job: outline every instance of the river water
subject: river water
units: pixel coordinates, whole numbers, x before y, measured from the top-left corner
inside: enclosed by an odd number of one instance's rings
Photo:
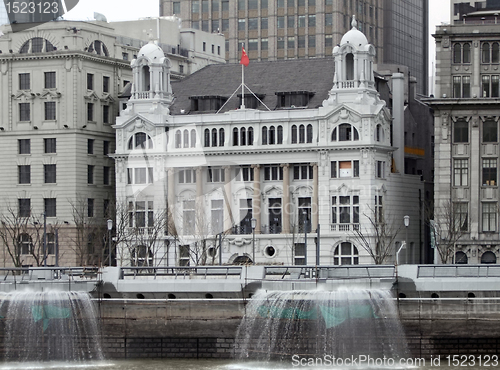
[[[462,358],[441,356],[440,361],[435,361],[431,364],[429,360],[425,360],[425,366],[401,366],[397,364],[390,366],[371,366],[367,364],[359,364],[355,366],[336,366],[331,361],[321,366],[319,362],[314,363],[305,361],[301,363],[298,361],[286,363],[271,363],[239,362],[234,360],[180,359],[150,360],[145,359],[139,360],[109,360],[96,363],[89,363],[83,364],[54,362],[38,363],[0,363],[0,370],[38,369],[43,370],[69,370],[73,369],[92,370],[104,370],[108,369],[119,370],[284,370],[301,369],[362,370],[401,370],[405,369],[436,370],[462,370],[466,369],[473,370],[500,369],[500,362],[486,357],[477,358],[467,357]],[[459,365],[453,367],[453,361]],[[407,361],[418,361],[412,358]]]

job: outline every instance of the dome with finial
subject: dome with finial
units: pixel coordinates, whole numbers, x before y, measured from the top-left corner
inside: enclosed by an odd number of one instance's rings
[[[165,57],[163,50],[157,45],[157,44],[153,39],[152,30],[150,30],[149,37],[149,43],[145,45],[139,50],[138,57],[143,57],[143,56],[147,58],[152,62],[156,63],[160,63],[163,61],[160,59]]]
[[[342,37],[340,45],[349,44],[356,48],[362,48],[367,45],[369,44],[367,39],[365,35],[360,31],[357,28],[357,22],[355,16],[353,14],[351,26],[352,24],[352,29],[349,31]]]

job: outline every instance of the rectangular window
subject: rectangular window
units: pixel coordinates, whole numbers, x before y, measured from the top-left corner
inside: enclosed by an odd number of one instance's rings
[[[238,30],[241,31],[245,31],[246,21],[245,19],[238,19]]]
[[[325,26],[332,26],[333,24],[333,18],[331,13],[325,13]]]
[[[291,16],[287,16],[287,27],[290,28],[294,28],[295,26],[295,16],[293,15],[289,15]]]
[[[208,167],[207,174],[207,182],[212,182],[210,183],[219,182],[224,182],[225,180],[225,176],[224,169],[222,168],[214,168]]]
[[[454,122],[453,141],[455,143],[468,143],[468,135],[469,131],[468,122],[463,119],[457,120],[459,121]]]
[[[298,222],[299,232],[303,233],[304,232],[311,232],[311,197],[304,197],[302,198],[298,198]]]
[[[18,142],[18,154],[30,154],[30,139],[19,139]]]
[[[261,51],[268,50],[268,39],[266,38],[261,38]]]
[[[18,183],[21,184],[30,184],[30,165],[19,165],[18,168]]]
[[[305,28],[306,26],[306,16],[304,15],[299,15],[298,18],[298,27],[301,28]]]
[[[19,76],[19,90],[29,90],[30,88],[30,73],[20,73]]]
[[[239,181],[254,181],[253,170],[250,166],[242,166],[242,167],[238,169],[239,168],[236,169],[237,173],[236,179]]]
[[[349,231],[350,229],[349,224],[359,224],[359,196],[332,196],[332,224],[344,224],[344,226],[339,225],[339,231]]]
[[[316,36],[314,35],[309,35],[308,38],[308,47],[311,48],[315,48],[316,46]]]
[[[45,120],[56,120],[56,102],[51,102],[53,101],[49,102],[44,102],[44,106]]]
[[[492,143],[496,143],[498,140],[498,130],[497,123],[493,120],[487,119],[483,124],[483,143],[491,142]]]
[[[186,200],[184,201],[183,202],[183,235],[193,235],[195,231],[195,201],[193,200]]]
[[[267,30],[268,28],[268,19],[267,17],[263,17],[260,19],[261,23],[261,30]]]
[[[282,29],[285,28],[285,20],[284,16],[278,16],[277,19],[277,27],[278,29]]]
[[[490,97],[490,76],[486,75],[483,75],[482,78],[482,96],[483,98],[487,98]]]
[[[293,170],[294,176],[294,180],[302,180],[313,179],[313,166],[307,165],[294,165]]]
[[[44,201],[44,209],[46,217],[56,217],[56,198],[45,198]]]
[[[385,178],[385,162],[383,161],[376,161],[376,177],[379,178]]]
[[[308,27],[315,27],[316,25],[316,15],[312,14],[314,15],[308,15]]]
[[[103,123],[107,124],[110,123],[109,114],[109,105],[103,105]]]
[[[184,168],[186,169],[179,170],[179,176],[178,174],[179,179],[179,183],[196,183],[196,170],[192,168]]]
[[[18,211],[19,217],[30,217],[31,211],[31,204],[30,199],[18,199]]]
[[[103,169],[103,185],[110,185],[110,179],[111,167],[108,166],[104,166]]]
[[[44,138],[44,152],[47,153],[56,153],[56,138]]]
[[[462,79],[462,98],[470,98],[471,96],[471,91],[470,76],[463,76]]]
[[[460,98],[462,97],[461,92],[461,76],[453,76],[453,97],[456,98]]]
[[[239,214],[240,223],[238,227],[236,227],[235,234],[252,234],[252,229],[251,220],[253,216],[252,205],[252,199],[240,199],[239,209],[240,215]]]
[[[44,183],[56,183],[56,164],[45,164],[44,167]]]
[[[454,159],[454,186],[467,186],[468,184],[468,160],[466,159]]]
[[[104,140],[103,143],[103,155],[107,156],[110,152],[110,141]]]
[[[94,154],[94,139],[88,139],[87,142],[87,154]]]
[[[251,30],[258,30],[258,18],[249,18],[248,21],[248,29]]]
[[[90,198],[88,198],[87,201],[87,216],[90,217],[94,217],[94,199]]]
[[[224,205],[223,200],[211,200],[211,224],[212,234],[215,235],[222,232],[224,229]]]
[[[269,217],[269,234],[277,234],[281,233],[282,229],[282,202],[281,198],[270,198],[269,201],[268,213]]]
[[[19,120],[22,121],[30,121],[30,103],[19,103]]]
[[[482,232],[495,232],[497,228],[497,203],[495,202],[482,203]]]
[[[87,73],[87,89],[89,90],[93,90],[94,88],[94,76],[95,75]]]
[[[94,165],[88,165],[87,178],[87,183],[90,184],[94,184]]]
[[[453,220],[456,230],[464,231],[468,231],[468,203],[460,202],[454,204]]]
[[[482,160],[483,164],[483,186],[496,186],[497,184],[497,159],[495,158],[486,158]]]
[[[264,179],[267,181],[279,181],[283,180],[283,169],[281,166],[277,165],[272,165],[274,166],[265,166],[264,169]]]
[[[87,103],[87,121],[93,121],[94,119],[94,104],[92,103]]]
[[[375,215],[375,221],[378,225],[378,223],[382,223],[384,222],[383,207],[383,197],[381,196],[375,196],[375,211],[374,209]]]
[[[47,89],[52,89],[56,88],[56,72],[44,72],[44,87]]]
[[[108,76],[104,76],[103,79],[103,92],[105,93],[109,93],[110,79]]]
[[[179,248],[179,266],[189,266],[190,264],[190,246],[188,245],[180,245]]]
[[[295,243],[294,246],[294,265],[305,265],[306,263],[306,248],[305,243]]]
[[[499,77],[498,75],[494,75],[492,76],[491,77],[491,96],[494,97],[499,97],[500,92],[499,89]]]

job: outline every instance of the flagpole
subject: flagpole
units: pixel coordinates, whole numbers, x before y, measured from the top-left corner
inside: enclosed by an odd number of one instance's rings
[[[244,94],[244,67],[246,67],[242,64],[241,63],[242,73],[242,82],[241,86],[242,90],[242,98],[241,109],[245,109]]]

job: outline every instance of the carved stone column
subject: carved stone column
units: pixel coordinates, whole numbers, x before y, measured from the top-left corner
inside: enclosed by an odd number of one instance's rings
[[[310,163],[313,167],[313,191],[311,208],[312,218],[311,232],[316,232],[318,225],[318,188],[319,184],[318,173],[318,164],[316,163]]]
[[[231,166],[225,166],[224,169],[225,178],[225,182],[223,190],[224,196],[225,211],[224,218],[224,231],[231,233],[234,222],[234,218],[232,212],[232,206],[231,171]]]
[[[175,210],[175,181],[174,168],[167,168],[167,191],[168,213],[169,220],[168,223],[168,228],[169,228],[168,232],[172,234],[174,232]]]
[[[253,205],[253,216],[256,220],[256,224],[255,233],[260,235],[261,231],[261,195],[260,172],[260,165],[255,163],[252,167],[254,172],[254,186],[253,184],[254,189],[252,205]]]
[[[282,207],[283,217],[282,234],[286,234],[290,233],[290,193],[289,188],[290,184],[289,171],[289,164],[280,164],[283,169],[283,183],[282,187],[283,197],[283,202]]]

